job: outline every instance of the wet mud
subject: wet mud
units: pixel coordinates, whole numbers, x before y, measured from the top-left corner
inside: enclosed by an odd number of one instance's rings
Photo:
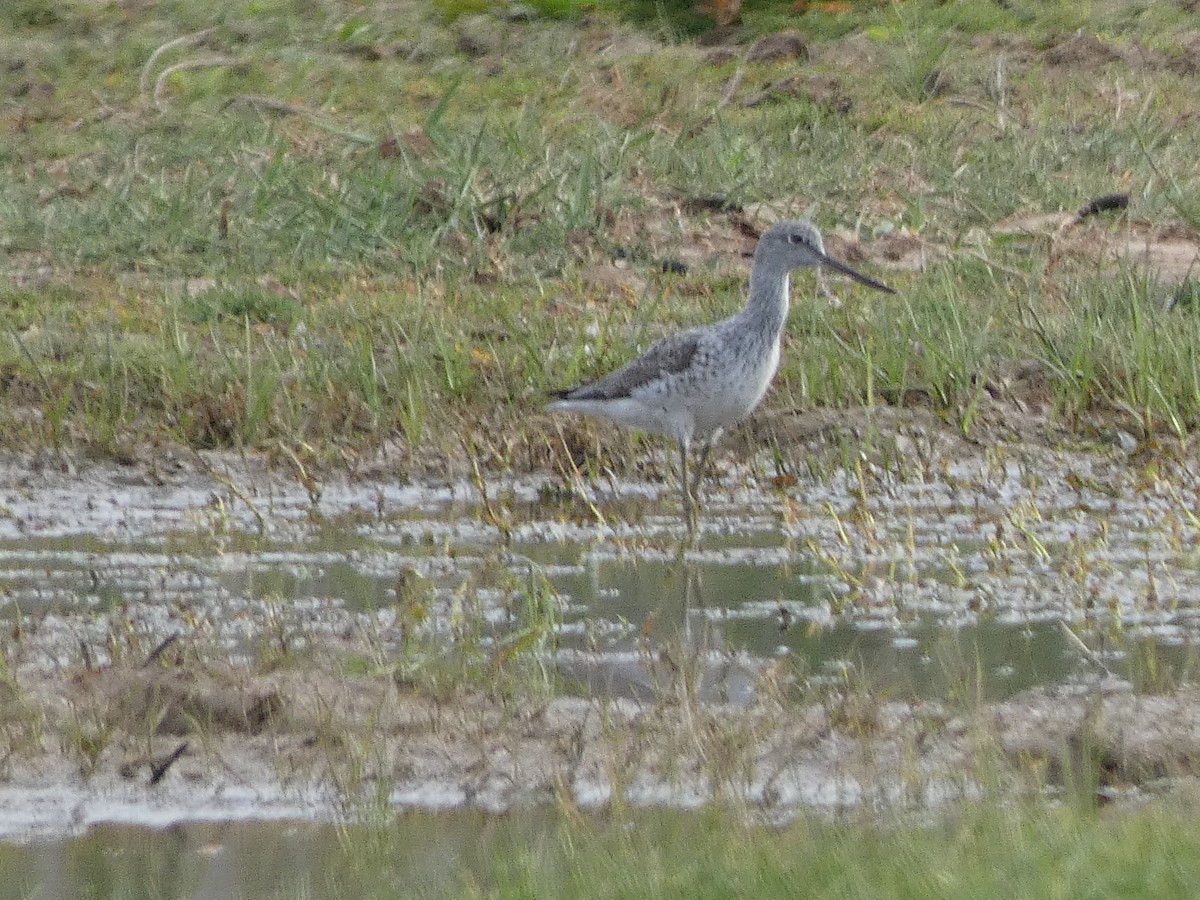
[[[1145,443],[1111,426],[1062,434],[1047,422],[997,410],[967,439],[922,410],[884,409],[802,417],[761,417],[727,444],[709,476],[702,536],[686,547],[671,481],[615,480],[579,485],[539,472],[488,479],[486,503],[470,478],[431,477],[406,483],[330,472],[315,492],[261,459],[180,454],[128,466],[37,456],[0,461],[0,578],[3,837],[15,839],[80,830],[102,821],[154,825],[206,819],[350,818],[410,807],[506,810],[554,801],[587,809],[618,803],[688,806],[727,801],[774,822],[814,809],[833,815],[924,809],[980,795],[1000,766],[1012,792],[1068,792],[1086,770],[1095,796],[1128,798],[1171,789],[1194,774],[1200,707],[1190,683],[1200,611],[1196,557],[1198,490],[1192,447]]]

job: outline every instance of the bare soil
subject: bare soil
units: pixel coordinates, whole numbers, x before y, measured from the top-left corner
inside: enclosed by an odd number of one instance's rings
[[[1057,792],[1088,772],[1107,798],[1137,799],[1178,786],[1195,776],[1200,750],[1200,694],[1190,689],[1167,696],[1136,696],[1123,684],[1037,692],[956,714],[940,703],[879,702],[868,696],[829,697],[822,703],[797,705],[766,689],[750,708],[694,702],[681,683],[655,703],[574,697],[512,699],[472,687],[437,695],[383,678],[352,677],[316,667],[264,675],[169,659],[158,666],[23,675],[4,709],[10,747],[0,784],[7,837],[56,832],[108,820],[153,824],[196,818],[316,818],[369,816],[393,807],[455,808],[473,805],[498,812],[551,801],[588,809],[613,803],[689,806],[722,801],[778,823],[808,809],[835,815],[904,813],[977,797],[996,773],[1013,793]],[[80,717],[89,717],[96,746],[83,753],[78,735]]]

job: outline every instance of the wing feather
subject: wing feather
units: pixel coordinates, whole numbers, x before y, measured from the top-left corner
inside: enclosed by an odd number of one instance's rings
[[[668,336],[650,347],[647,351],[620,369],[599,380],[557,392],[553,396],[558,399],[575,400],[612,400],[630,397],[636,390],[665,375],[677,374],[687,369],[691,365],[700,343],[701,330],[695,329]]]

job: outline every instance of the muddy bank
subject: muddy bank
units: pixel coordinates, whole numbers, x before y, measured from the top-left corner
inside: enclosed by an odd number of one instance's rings
[[[672,496],[675,456],[652,441],[650,451],[638,449],[636,458],[610,455],[598,481],[584,485],[576,472],[531,467],[536,461],[480,457],[484,480],[464,456],[393,448],[347,462],[347,468],[297,469],[291,460],[268,456],[148,445],[120,462],[47,449],[29,453],[0,453],[0,540],[84,534],[128,540],[179,530],[241,531],[274,534],[302,533],[316,522],[367,523],[430,514],[478,523],[481,535],[504,539],[506,527],[547,520],[584,525],[596,539],[614,535],[629,518],[643,519],[651,509],[667,518],[678,516]],[[1168,438],[1140,439],[1122,416],[1093,416],[1070,427],[1050,414],[1048,375],[1037,362],[1026,362],[995,371],[966,434],[927,407],[921,395],[894,399],[904,405],[798,413],[782,410],[760,412],[716,447],[706,483],[708,531],[720,530],[722,510],[751,504],[776,517],[789,505],[815,507],[844,493],[848,478],[865,479],[882,489],[943,482],[991,497],[1017,474],[1018,488],[1068,502],[1088,489],[1133,503],[1139,499],[1142,477],[1174,480],[1190,491],[1195,485],[1194,444]],[[595,438],[588,423],[568,422],[562,434],[578,468],[586,468]]]
[[[0,835],[9,840],[80,831],[101,821],[163,826],[177,821],[231,819],[375,819],[399,808],[478,808],[498,812],[550,802],[592,810],[609,804],[695,806],[718,800],[769,822],[784,822],[804,810],[833,815],[889,815],[925,811],[979,795],[999,778],[1006,794],[1060,793],[1081,778],[1101,798],[1141,799],[1177,787],[1194,776],[1200,751],[1200,694],[1136,697],[1120,686],[1091,685],[1086,691],[1034,692],[1001,704],[955,713],[944,704],[883,702],[866,695],[830,695],[819,703],[790,703],[768,690],[752,708],[696,703],[681,684],[656,703],[571,697],[512,699],[461,688],[440,696],[388,680],[312,670],[261,675],[181,664],[18,679],[20,710],[6,709],[8,743],[0,792],[5,811]]]
[[[1195,564],[1198,485],[1188,447],[1145,444],[1119,431],[1063,432],[1027,414],[992,412],[968,440],[924,410],[883,410],[760,418],[728,444],[711,472],[701,543],[682,554],[673,482],[650,477],[582,485],[540,472],[473,481],[466,472],[399,483],[380,465],[304,483],[260,458],[165,453],[132,465],[10,457],[0,462],[0,583],[4,618],[0,789],[8,838],[76,830],[101,820],[161,824],[188,819],[365,817],[408,806],[502,810],[550,801],[576,805],[733,802],[772,822],[811,808],[833,814],[923,809],[979,795],[985,782],[1016,793],[1078,787],[1118,797],[1142,797],[1192,777],[1200,736],[1200,699],[1189,685],[1188,649],[1200,631],[1200,581]],[[1039,689],[1006,688],[1023,654],[1035,665],[1050,651],[1061,657]],[[958,634],[976,642],[991,626],[993,646],[954,660],[938,649]],[[896,672],[938,669],[941,681],[902,683]]]

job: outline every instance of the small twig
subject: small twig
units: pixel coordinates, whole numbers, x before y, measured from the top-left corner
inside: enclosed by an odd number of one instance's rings
[[[1054,359],[1043,359],[1054,371],[1062,375],[1069,374],[1068,368],[1064,361],[1061,353],[1052,339],[1048,329],[1033,305],[1023,300],[1018,300],[1019,310],[1022,314],[1022,326],[1034,333],[1046,352],[1053,355]],[[1033,325],[1025,324],[1025,316],[1032,320]]]
[[[241,489],[227,476],[217,472],[207,460],[197,451],[192,449],[193,455],[209,477],[217,481],[245,504],[255,518],[260,535],[266,532],[266,520],[257,507]]]
[[[715,121],[717,113],[732,102],[741,86],[744,77],[745,57],[727,83],[717,104],[702,120],[683,133],[685,138],[694,138]]]
[[[992,268],[1014,277],[1028,281],[1033,277],[1028,273],[1005,265],[992,260],[979,250],[973,249],[963,249],[962,252],[966,255],[976,259],[990,268]]]
[[[830,288],[822,270],[819,264],[815,269],[815,275],[819,292],[826,300],[832,309],[840,309],[843,305],[842,300],[836,296]]]
[[[209,56],[184,61],[165,68],[159,75],[154,85],[153,98],[155,103],[161,110],[164,105],[163,95],[167,79],[178,72],[192,69],[229,66],[244,64],[247,59],[225,56]]]
[[[139,89],[143,94],[149,89],[150,74],[154,65],[163,54],[179,47],[192,46],[202,43],[209,36],[215,32],[217,28],[209,28],[201,31],[179,37],[160,45],[151,55],[143,67],[139,82]]]
[[[252,94],[245,94],[228,101],[223,108],[239,104],[246,104],[261,110],[287,115],[304,116],[316,127],[333,134],[366,145],[374,145],[380,142],[376,136],[346,129],[325,119],[316,111],[301,105],[264,95]]]
[[[271,112],[293,115],[311,116],[315,115],[313,111],[302,105],[265,95],[253,94],[245,94],[231,99],[224,104],[225,108],[241,103]]]
[[[987,104],[970,98],[959,96],[948,97],[946,101],[950,106],[960,106],[978,110],[986,113],[990,113],[994,110],[994,105],[990,106]]]
[[[726,85],[716,109],[721,109],[730,104],[736,95],[744,77],[744,61],[737,69]]]
[[[839,335],[835,329],[830,328],[828,332],[833,339],[842,349],[847,354],[855,357],[864,362],[868,362],[866,354],[850,345],[846,340]],[[885,370],[879,366],[874,366],[874,374],[877,379],[886,384],[889,376]]]
[[[47,400],[55,395],[47,377],[24,341],[16,331],[12,325],[8,325],[7,330],[13,341],[32,366],[45,392]]]
[[[461,441],[472,468],[472,479],[480,496],[485,520],[499,530],[505,542],[509,542],[511,538],[511,527],[497,512],[493,505],[479,464],[478,449],[473,439],[465,436]]]
[[[188,750],[188,742],[182,742],[169,756],[157,762],[150,761],[151,775],[149,783],[152,786],[158,784],[165,775],[170,767]]]
[[[159,659],[166,650],[182,636],[182,632],[176,632],[162,640],[147,657],[143,664],[142,668],[148,668]]]
[[[752,108],[760,105],[779,94],[786,93],[789,85],[794,84],[796,76],[790,75],[772,82],[760,91],[743,99],[740,105],[746,108]]]
[[[321,497],[322,491],[318,482],[309,472],[295,451],[281,440],[277,444],[295,467],[298,479],[307,492],[311,506],[315,508],[318,504]]]
[[[948,105],[974,109],[987,114],[996,113],[997,117],[994,127],[1001,133],[1007,132],[1014,118],[1021,128],[1029,128],[1026,116],[1018,111],[1015,115],[1008,107],[1006,103],[1000,102],[989,103],[958,95],[945,98]]]
[[[582,498],[588,509],[600,526],[607,525],[604,515],[589,496],[583,481],[583,476],[575,462],[572,454],[568,446],[560,423],[556,420],[555,427],[567,461],[570,465],[574,479],[578,485]]]
[[[1007,85],[1005,61],[1005,55],[1001,54],[997,57],[996,66],[997,119],[998,129],[1003,135],[1007,130]]]
[[[117,110],[109,106],[97,92],[93,91],[92,95],[98,105],[99,108],[90,115],[76,119],[70,126],[72,130],[78,130],[88,125],[104,121],[112,117],[116,114]]]
[[[1064,634],[1068,640],[1087,660],[1101,669],[1109,676],[1113,674],[1104,662],[1069,628],[1065,622],[1060,619],[1058,622]]]

